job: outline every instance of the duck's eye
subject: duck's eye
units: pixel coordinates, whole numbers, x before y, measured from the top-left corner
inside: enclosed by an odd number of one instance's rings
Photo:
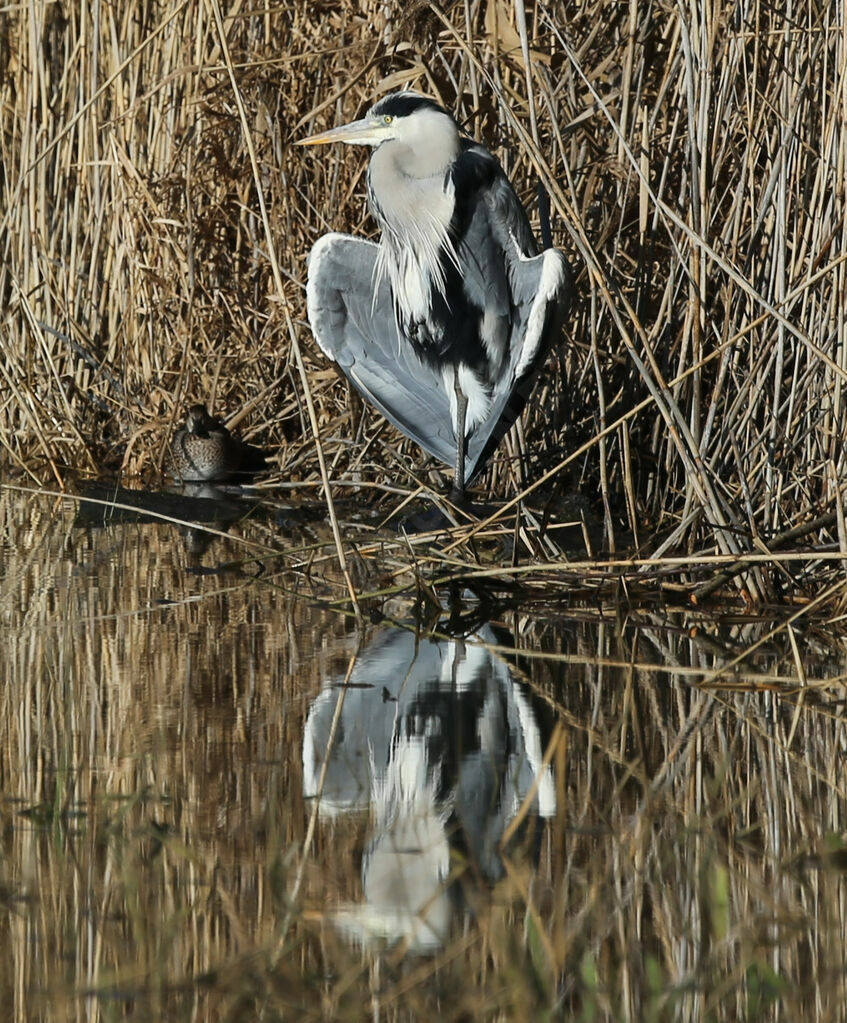
[[[384,115],[383,118],[383,124],[388,125],[392,123],[394,119],[392,115]]]

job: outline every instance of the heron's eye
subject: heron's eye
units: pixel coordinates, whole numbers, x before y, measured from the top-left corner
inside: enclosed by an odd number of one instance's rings
[[[383,124],[388,125],[392,123],[394,119],[392,115],[384,115],[383,118]]]

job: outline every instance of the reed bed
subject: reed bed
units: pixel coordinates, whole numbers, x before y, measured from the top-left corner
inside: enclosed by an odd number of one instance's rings
[[[363,153],[337,150],[306,154],[289,147],[294,137],[355,115],[385,89],[411,85],[439,97],[469,131],[496,151],[535,220],[538,183],[551,197],[553,235],[577,271],[579,299],[524,418],[528,467],[515,444],[504,445],[481,482],[483,491],[505,499],[544,479],[536,497],[579,489],[603,518],[605,549],[637,546],[644,554],[768,551],[771,539],[823,517],[808,540],[844,549],[845,203],[845,27],[832,4],[797,11],[763,4],[558,4],[350,5],[342,2],[220,11],[216,0],[185,0],[124,9],[35,3],[0,14],[0,451],[6,467],[52,486],[81,471],[148,477],[160,466],[168,431],[194,399],[240,421],[246,435],[278,453],[278,474],[284,481],[319,481],[319,447],[331,478],[409,486],[423,473],[419,451],[351,398],[311,341],[304,315],[305,255],[326,229],[373,233],[363,202]],[[774,596],[773,582],[755,566],[743,578],[753,600]]]

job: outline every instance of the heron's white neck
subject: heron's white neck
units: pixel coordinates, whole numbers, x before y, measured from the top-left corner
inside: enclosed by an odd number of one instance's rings
[[[454,188],[447,171],[460,153],[459,131],[452,119],[436,111],[422,111],[415,115],[417,121],[414,145],[402,136],[385,142],[373,152],[369,168],[370,205],[382,231],[380,250],[375,269],[378,277],[387,276],[391,284],[398,313],[402,319],[419,322],[427,316],[433,287],[444,294],[446,286],[443,262],[445,257],[458,265],[449,230],[454,210]]]

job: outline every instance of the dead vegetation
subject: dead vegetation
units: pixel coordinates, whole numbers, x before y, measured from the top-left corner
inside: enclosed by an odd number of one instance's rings
[[[369,410],[360,411],[315,348],[304,320],[305,255],[326,229],[371,233],[363,198],[364,155],[354,150],[307,154],[289,148],[292,138],[359,113],[377,93],[406,84],[435,95],[499,155],[535,220],[537,181],[551,194],[555,243],[569,253],[581,292],[562,346],[552,354],[525,419],[528,465],[505,443],[482,481],[483,489],[504,499],[543,479],[536,500],[579,489],[603,518],[605,549],[638,548],[645,556],[769,554],[772,539],[814,523],[802,542],[815,549],[844,550],[845,233],[844,30],[830,4],[791,14],[768,5],[556,4],[512,7],[501,2],[401,6],[304,3],[221,12],[216,0],[125,7],[36,4],[0,13],[0,447],[3,463],[43,484],[63,483],[72,472],[150,476],[160,463],[168,428],[194,400],[241,419],[243,435],[277,452],[280,480],[318,482],[318,438],[331,478],[413,486],[422,471],[419,451]],[[751,599],[773,598],[778,574],[753,566],[743,576]],[[841,568],[833,561],[817,566],[826,579]]]

